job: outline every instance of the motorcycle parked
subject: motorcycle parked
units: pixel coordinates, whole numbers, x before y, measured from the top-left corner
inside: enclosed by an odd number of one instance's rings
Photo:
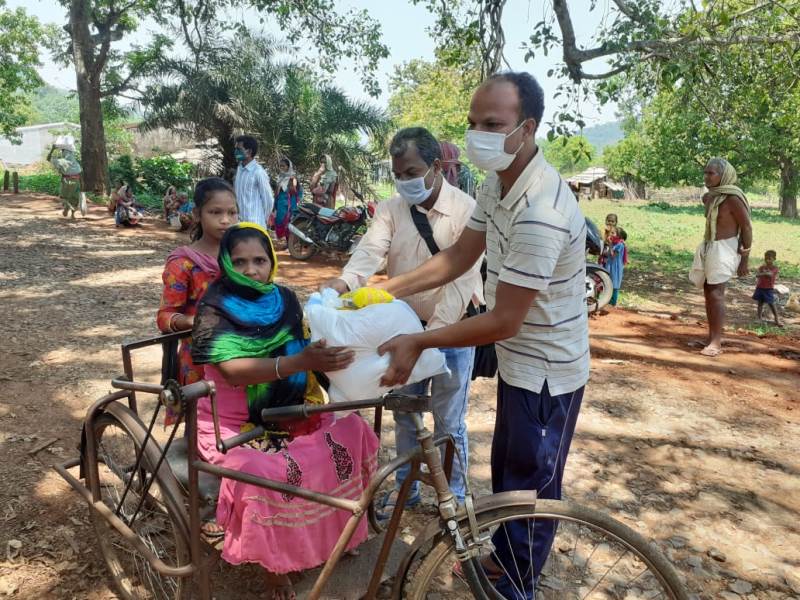
[[[613,294],[613,285],[610,273],[595,261],[590,263],[587,259],[586,264],[586,295],[587,309],[589,313],[598,311],[609,303]],[[604,246],[603,238],[598,228],[589,218],[585,218],[586,226],[586,249],[587,255],[593,255],[598,257],[602,254]]]
[[[366,229],[369,221],[374,215],[377,205],[373,202],[365,202],[361,194],[355,193],[360,203],[354,206],[347,206],[336,209],[331,209],[312,203],[301,203],[298,207],[298,213],[289,225],[288,252],[294,259],[306,261],[319,251],[331,251],[347,255],[352,254]]]

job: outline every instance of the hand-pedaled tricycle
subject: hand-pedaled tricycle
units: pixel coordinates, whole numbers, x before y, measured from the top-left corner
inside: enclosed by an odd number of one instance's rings
[[[468,485],[465,503],[458,505],[447,484],[455,446],[449,436],[434,440],[421,414],[430,411],[430,398],[391,393],[372,400],[265,410],[264,419],[273,422],[328,411],[375,409],[375,432],[380,435],[382,409],[412,414],[419,447],[380,466],[358,501],[341,498],[205,463],[196,451],[197,400],[208,395],[216,416],[214,383],[203,381],[180,387],[174,379],[177,344],[185,331],[121,345],[124,375],[111,382],[116,391],[99,399],[88,409],[83,428],[80,456],[54,468],[88,503],[99,545],[119,594],[126,599],[211,599],[213,563],[217,561],[219,540],[204,535],[200,521],[213,511],[222,476],[347,511],[351,516],[307,598],[325,598],[324,589],[362,518],[368,518],[373,529],[384,536],[370,580],[364,583],[363,598],[376,598],[414,479],[434,487],[439,514],[418,533],[393,576],[390,597],[398,599],[453,598],[506,599],[528,598],[561,599],[605,598],[686,600],[687,596],[674,569],[654,545],[628,527],[602,513],[567,501],[537,499],[535,491],[504,492],[474,499]],[[394,512],[387,525],[376,518],[372,503],[383,482],[405,463],[412,469],[401,487]],[[160,345],[164,351],[161,385],[134,380],[132,354],[135,350]],[[493,541],[507,534],[510,527],[527,532],[530,548],[508,567],[498,558]],[[557,527],[556,537],[543,568],[537,564],[532,548],[538,530]],[[222,453],[264,435],[263,429],[257,428],[229,439],[221,439],[217,430],[217,449]],[[156,394],[159,400],[145,425],[137,398],[139,393]],[[165,432],[159,432],[156,424],[164,406],[182,417]],[[186,435],[177,435],[183,422]]]

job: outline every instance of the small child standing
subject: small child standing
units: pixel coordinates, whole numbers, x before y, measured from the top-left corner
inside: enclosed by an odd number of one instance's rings
[[[777,258],[775,250],[768,250],[764,256],[764,264],[759,267],[757,271],[757,283],[755,291],[752,298],[758,302],[757,314],[758,320],[763,320],[762,314],[764,303],[769,306],[773,314],[775,325],[781,327],[775,304],[775,292],[774,287],[779,271],[778,267],[774,264]]]
[[[610,247],[610,240],[612,236],[617,236],[618,220],[617,215],[613,213],[609,213],[605,219],[605,227],[603,235],[603,240],[606,245]]]
[[[615,232],[609,237],[608,246],[608,252],[605,258],[604,265],[611,276],[613,288],[613,293],[609,303],[613,306],[617,306],[618,297],[623,278],[624,266],[628,263],[627,247],[626,245],[627,235],[624,229],[620,227],[615,227]]]
[[[611,276],[613,285],[613,293],[610,302],[611,306],[616,306],[623,277],[624,265],[628,262],[626,242],[627,235],[624,229],[619,226],[617,214],[609,213],[606,217],[603,235],[604,247],[598,263],[608,270]]]

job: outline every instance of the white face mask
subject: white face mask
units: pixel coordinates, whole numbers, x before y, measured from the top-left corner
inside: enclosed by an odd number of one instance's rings
[[[527,121],[523,121],[509,134],[471,130],[466,131],[466,153],[468,158],[476,167],[488,171],[503,171],[509,167],[524,143],[524,139],[513,154],[505,152],[505,140],[515,133]]]
[[[429,189],[425,187],[425,179],[432,167],[427,170],[424,176],[408,180],[400,180],[395,178],[395,185],[398,192],[410,205],[417,205],[426,201],[432,194],[434,186],[432,185]]]

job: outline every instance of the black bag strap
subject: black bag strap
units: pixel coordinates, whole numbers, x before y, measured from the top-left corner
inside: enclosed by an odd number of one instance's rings
[[[431,226],[426,214],[424,214],[417,210],[415,206],[410,206],[410,211],[412,219],[420,235],[426,243],[431,254],[434,255],[438,253],[440,249],[434,239]]]
[[[412,219],[420,235],[426,243],[432,256],[438,253],[440,249],[433,237],[432,229],[429,221],[426,215],[417,210],[415,206],[411,206],[410,211]],[[478,308],[474,306],[471,301],[467,306],[467,315],[471,317],[476,315],[480,312]]]

